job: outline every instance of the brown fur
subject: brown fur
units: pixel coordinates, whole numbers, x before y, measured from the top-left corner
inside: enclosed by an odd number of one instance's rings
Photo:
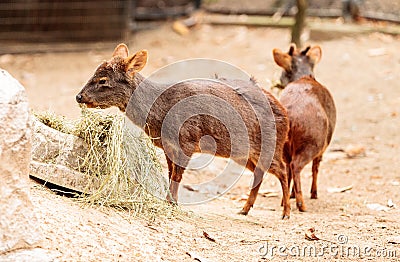
[[[128,118],[135,124],[143,128],[148,135],[153,139],[154,144],[164,150],[168,165],[170,182],[170,201],[177,201],[179,184],[183,173],[193,153],[200,152],[211,153],[221,157],[229,157],[254,172],[254,182],[248,199],[240,214],[247,214],[254,203],[265,172],[271,172],[280,180],[283,194],[282,202],[284,207],[283,218],[289,218],[290,212],[289,193],[287,175],[282,157],[284,144],[286,140],[289,127],[286,111],[276,99],[269,93],[259,88],[253,81],[219,79],[213,80],[191,80],[177,83],[170,86],[160,85],[143,78],[138,72],[143,68],[147,59],[147,52],[141,51],[129,57],[126,45],[120,44],[116,49],[111,60],[100,65],[93,76],[77,96],[77,102],[86,104],[92,107],[98,106],[102,108],[116,106],[125,111]],[[200,144],[200,138],[210,135],[214,140],[216,148],[209,144]],[[246,133],[238,135],[242,123]],[[265,106],[266,100],[270,104],[270,108]],[[99,80],[108,78],[100,84]],[[236,114],[239,118],[230,117]],[[199,101],[191,98],[204,99]],[[276,142],[272,139],[276,136]],[[224,103],[229,106],[224,107]]]
[[[290,125],[288,140],[285,144],[284,149],[284,159],[287,165],[289,188],[292,177],[294,181],[294,194],[296,198],[296,204],[300,211],[306,211],[301,189],[300,176],[301,169],[311,161],[313,161],[312,170],[313,179],[311,190],[311,198],[317,199],[317,184],[318,168],[323,155],[331,140],[336,121],[336,110],[333,98],[327,88],[316,81],[313,75],[313,67],[321,59],[321,49],[317,46],[307,49],[301,52],[292,45],[288,53],[284,53],[279,50],[275,49],[273,53],[276,63],[284,69],[281,79],[283,83],[289,83],[285,88],[281,95],[280,100],[283,106],[287,109]]]

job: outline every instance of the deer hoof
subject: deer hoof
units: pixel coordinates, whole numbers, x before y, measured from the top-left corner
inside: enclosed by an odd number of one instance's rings
[[[300,212],[305,212],[306,210],[306,209],[305,205],[301,202],[297,203],[296,204]]]
[[[312,192],[311,195],[311,199],[317,199],[318,197],[317,196],[317,192]]]
[[[245,215],[245,217],[248,213],[249,212],[243,209],[242,210],[238,212],[238,214],[243,215]]]

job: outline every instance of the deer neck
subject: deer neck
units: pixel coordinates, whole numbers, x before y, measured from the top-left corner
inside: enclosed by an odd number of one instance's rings
[[[310,76],[314,77],[313,67],[306,65],[307,66],[303,65],[299,64],[301,65],[295,65],[292,71],[293,73],[291,78],[291,82],[296,81],[306,76]]]
[[[147,120],[151,116],[152,112],[151,108],[156,100],[166,89],[169,85],[162,84],[155,82],[148,78],[144,77],[138,73],[136,73],[132,80],[131,84],[131,95],[126,107],[126,116],[136,125],[142,128],[146,128]]]

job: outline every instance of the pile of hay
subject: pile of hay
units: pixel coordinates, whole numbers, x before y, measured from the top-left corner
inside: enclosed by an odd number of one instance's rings
[[[83,139],[89,146],[88,154],[82,160],[78,171],[89,175],[92,179],[87,182],[87,188],[99,188],[94,192],[83,192],[79,199],[85,203],[116,207],[121,209],[128,210],[136,215],[152,219],[161,215],[172,215],[176,209],[164,200],[168,190],[168,183],[162,174],[162,170],[158,158],[156,150],[148,136],[134,128],[132,124],[121,115],[105,115],[83,108],[81,118],[75,122],[69,121],[62,117],[47,113],[34,113],[40,121],[48,126],[65,133],[75,135]]]

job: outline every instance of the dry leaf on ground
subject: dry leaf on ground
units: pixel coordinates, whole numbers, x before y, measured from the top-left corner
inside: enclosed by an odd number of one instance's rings
[[[216,240],[210,236],[207,232],[203,231],[203,236],[208,240],[214,242],[216,242]]]
[[[386,55],[387,53],[386,49],[384,48],[373,48],[375,49],[370,49],[368,50],[368,54],[370,57],[374,57]]]
[[[180,35],[187,35],[189,32],[189,28],[183,23],[181,22],[183,21],[175,21],[172,26],[173,30]]]
[[[392,199],[388,199],[387,206],[387,207],[392,208],[396,208],[396,206],[393,202]]]
[[[183,188],[187,189],[189,191],[194,192],[198,192],[199,190],[195,188],[191,187],[193,186],[187,185],[183,185]]]
[[[275,197],[279,196],[279,193],[277,191],[271,190],[261,190],[257,193],[260,195],[264,197]]]
[[[372,210],[379,211],[389,211],[390,209],[390,207],[386,206],[376,203],[370,203],[366,205],[367,207],[368,208]]]
[[[366,150],[364,146],[362,145],[348,145],[344,150],[348,158],[362,157],[366,156]]]
[[[330,193],[340,193],[348,191],[352,189],[353,185],[350,185],[348,186],[336,188],[329,188],[326,190]]]
[[[393,237],[389,239],[388,238],[388,243],[393,244],[400,244],[400,236],[395,236]]]
[[[320,238],[318,238],[315,234],[315,228],[310,228],[306,231],[305,235],[305,239],[310,240],[308,241],[313,241],[320,240]]]

